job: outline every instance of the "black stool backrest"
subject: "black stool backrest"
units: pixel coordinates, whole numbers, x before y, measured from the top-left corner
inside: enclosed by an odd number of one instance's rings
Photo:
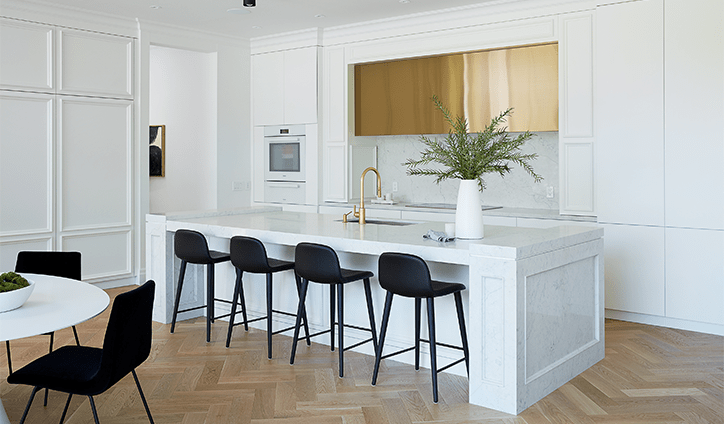
[[[230,255],[232,264],[237,268],[243,271],[254,273],[267,273],[271,272],[265,247],[261,241],[255,238],[242,236],[233,236],[230,242]]]
[[[197,264],[208,264],[213,262],[209,250],[207,241],[204,235],[197,231],[184,229],[180,229],[176,231],[174,238],[174,245],[175,255],[180,259],[187,262]]]
[[[409,297],[434,297],[429,269],[425,261],[421,258],[415,255],[391,252],[387,252],[380,255],[378,262],[378,279],[381,286],[386,290],[398,295]]]
[[[62,277],[78,280],[81,280],[81,253],[76,251],[69,252],[57,251],[19,251],[16,259],[15,272],[22,273],[26,272],[31,273]]]
[[[301,277],[307,280],[322,283],[340,283],[344,281],[342,276],[338,257],[335,251],[331,247],[324,245],[304,242],[296,245],[295,252],[295,271]]]

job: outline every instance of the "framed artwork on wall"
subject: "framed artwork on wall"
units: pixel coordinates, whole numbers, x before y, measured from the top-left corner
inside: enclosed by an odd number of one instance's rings
[[[150,177],[165,177],[165,125],[152,125],[150,128],[150,135],[149,139],[150,143],[149,161],[150,169]]]

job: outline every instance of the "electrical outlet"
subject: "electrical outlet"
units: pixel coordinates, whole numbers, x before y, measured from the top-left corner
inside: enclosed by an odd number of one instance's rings
[[[398,184],[397,182],[393,182],[392,185],[392,190],[393,192],[397,192],[398,190]]]
[[[546,190],[546,197],[549,198],[554,198],[554,186],[548,186]]]

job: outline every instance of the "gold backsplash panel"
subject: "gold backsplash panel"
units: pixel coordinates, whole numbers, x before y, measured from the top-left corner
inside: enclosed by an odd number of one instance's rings
[[[468,119],[470,131],[481,131],[493,116],[510,107],[515,108],[508,122],[509,131],[558,131],[558,47],[556,43],[496,50],[355,65],[355,136],[427,134],[447,133],[448,127],[441,113],[435,109],[431,96],[437,95],[453,116],[464,115]]]

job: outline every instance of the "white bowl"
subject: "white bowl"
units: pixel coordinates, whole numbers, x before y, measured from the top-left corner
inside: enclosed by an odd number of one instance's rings
[[[34,288],[35,284],[32,280],[27,280],[30,285],[26,287],[8,292],[4,292],[0,293],[0,313],[16,309],[24,304],[32,293]]]

